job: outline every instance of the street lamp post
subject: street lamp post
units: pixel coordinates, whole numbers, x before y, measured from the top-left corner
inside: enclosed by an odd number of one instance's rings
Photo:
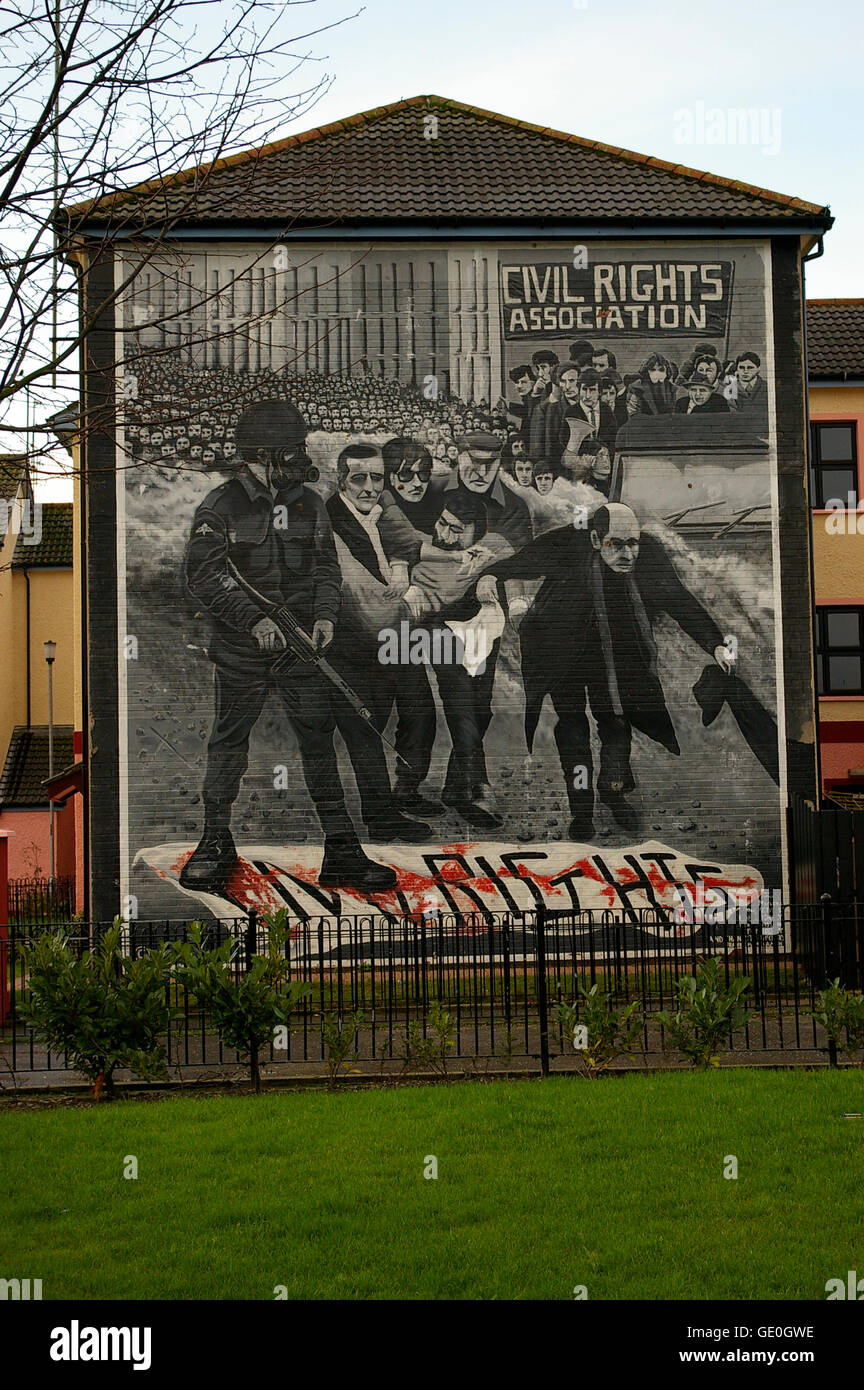
[[[53,750],[53,665],[56,654],[56,643],[52,641],[45,641],[43,645],[45,658],[48,668],[48,765],[49,781],[53,778],[54,771]],[[53,887],[55,876],[55,853],[54,808],[53,793],[49,793],[49,823],[50,881]]]

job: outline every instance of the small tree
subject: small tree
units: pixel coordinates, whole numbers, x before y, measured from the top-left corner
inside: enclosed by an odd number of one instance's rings
[[[721,1041],[746,1022],[747,1012],[741,1002],[751,983],[750,978],[734,977],[724,989],[721,980],[719,959],[706,960],[698,966],[695,976],[680,977],[675,983],[678,1007],[674,1013],[664,1010],[657,1014],[657,1021],[664,1027],[674,1047],[681,1051],[696,1067],[702,1069],[719,1064],[719,1060],[714,1054]]]
[[[24,948],[31,994],[22,1012],[37,1036],[51,1048],[68,1054],[76,1068],[92,1082],[95,1099],[113,1094],[113,1072],[120,1066],[148,1080],[167,1077],[165,1039],[173,1012],[166,996],[171,966],[171,951],[163,945],[133,959],[126,953],[121,943],[123,923],[118,917],[93,950],[77,951],[62,932],[47,932],[38,936],[34,945]]]
[[[430,1005],[427,1016],[425,1035],[422,1023],[418,1020],[410,1022],[403,1040],[403,1071],[421,1071],[429,1069],[443,1076],[447,1075],[448,1056],[455,1045],[453,1034],[455,1030],[455,1020],[444,1008],[439,1000]]]
[[[836,1049],[851,1054],[864,1048],[864,996],[850,991],[841,985],[838,977],[817,995],[817,1007],[811,1012],[812,1016],[823,1028]]]
[[[322,1033],[326,1051],[325,1065],[330,1086],[334,1087],[343,1066],[347,1074],[358,1074],[360,1069],[353,1065],[359,1057],[358,1031],[365,1020],[365,1016],[360,1010],[345,1016],[333,1011],[322,1013]]]
[[[260,1052],[272,1042],[277,1028],[288,1028],[291,1013],[298,1002],[312,991],[310,985],[286,983],[291,963],[283,953],[287,932],[285,924],[286,912],[282,909],[269,921],[264,919],[267,936],[266,951],[253,957],[251,968],[244,974],[238,974],[236,962],[241,943],[230,937],[216,948],[206,948],[202,941],[202,924],[196,922],[190,930],[191,940],[174,946],[178,976],[210,1016],[225,1043],[236,1050],[240,1057],[248,1060],[251,1083],[256,1093],[261,1091]]]
[[[552,1014],[572,1037],[579,1069],[583,1075],[596,1078],[620,1056],[633,1050],[638,1041],[644,1022],[638,999],[621,1008],[616,1008],[612,994],[600,991],[597,981],[588,990],[580,980],[577,985],[577,999],[572,1003],[559,1002]]]

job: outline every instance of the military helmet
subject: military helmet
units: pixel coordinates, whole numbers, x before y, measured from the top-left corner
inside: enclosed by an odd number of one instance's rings
[[[292,404],[281,400],[258,401],[246,409],[236,423],[235,440],[238,451],[244,456],[257,454],[258,449],[279,450],[292,445],[301,447],[307,435],[307,425],[302,415]]]

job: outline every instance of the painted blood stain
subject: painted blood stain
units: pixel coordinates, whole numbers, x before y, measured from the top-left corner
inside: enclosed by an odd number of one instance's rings
[[[391,865],[397,877],[396,889],[372,893],[346,886],[337,890],[341,897],[351,899],[362,907],[372,903],[384,910],[399,913],[403,910],[398,897],[421,904],[445,884],[455,893],[465,886],[480,894],[495,898],[498,890],[495,879],[489,876],[471,876],[455,856],[466,857],[479,847],[482,851],[482,842],[459,842],[442,845],[440,854],[453,854],[454,859],[441,859],[435,875]],[[543,874],[523,863],[517,863],[515,871],[503,865],[496,870],[497,878],[528,881],[537,885],[546,899],[570,899],[562,880],[569,878],[590,882],[596,894],[612,908],[620,902],[616,886],[631,886],[639,881],[641,875],[628,865],[617,865],[614,883],[609,883],[591,856],[586,856],[553,873]],[[262,874],[241,857],[226,887],[226,894],[239,904],[266,912],[284,905],[272,888],[281,875],[290,875],[301,883],[317,888],[317,870],[301,863],[289,864]],[[702,882],[706,890],[717,889],[758,895],[762,884],[751,875],[743,874],[737,879],[720,875],[706,876]],[[681,881],[666,878],[655,863],[644,863],[644,874],[658,898],[663,901]],[[170,867],[170,873],[179,874],[193,851],[183,851]],[[476,903],[469,896],[466,910],[476,910]],[[160,877],[168,879],[168,872],[157,870]]]
[[[272,911],[281,905],[275,894],[269,890],[268,876],[263,875],[244,859],[240,858],[226,883],[223,896],[228,897],[239,906],[257,910]]]

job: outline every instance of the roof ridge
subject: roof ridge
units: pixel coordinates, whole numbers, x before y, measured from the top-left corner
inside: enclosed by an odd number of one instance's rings
[[[536,124],[434,94],[422,94],[377,107],[290,135],[269,143],[175,172],[163,179],[157,177],[101,197],[63,207],[61,211],[68,215],[76,215],[99,206],[110,205],[149,190],[171,187],[197,178],[208,178],[218,170],[257,161],[275,153],[362,125],[374,123],[398,112],[425,104],[428,109],[438,106],[517,129],[552,140],[568,143],[630,163],[636,163],[659,169],[685,179],[710,184],[789,208],[812,213],[827,213],[828,207],[691,167]]]
[[[864,305],[864,298],[807,298],[806,303],[808,307],[814,305]]]

